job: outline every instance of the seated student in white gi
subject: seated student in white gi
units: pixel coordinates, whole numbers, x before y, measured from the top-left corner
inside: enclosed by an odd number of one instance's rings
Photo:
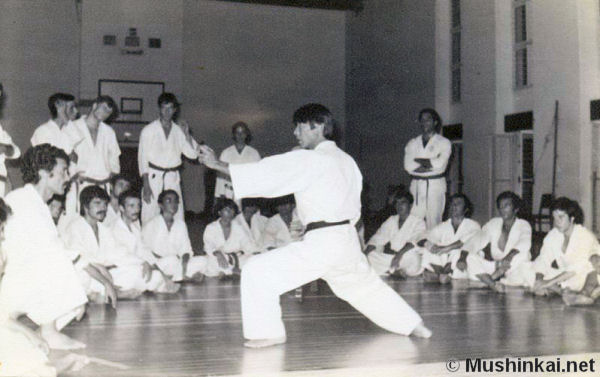
[[[143,261],[138,256],[128,255],[124,249],[118,247],[112,234],[112,230],[102,223],[106,215],[109,197],[105,190],[98,186],[88,186],[81,191],[80,198],[80,206],[81,216],[73,219],[66,228],[63,238],[68,248],[79,252],[81,259],[79,265],[83,267],[80,276],[89,298],[98,302],[109,301],[115,308],[117,298],[134,298],[143,293],[145,285],[150,279],[150,271],[142,267]]]
[[[242,207],[242,211],[237,215],[233,221],[237,223],[242,228],[246,235],[246,245],[244,245],[244,251],[248,253],[259,253],[265,250],[264,243],[264,235],[266,224],[268,219],[260,213],[261,201],[259,198],[245,198],[241,200]]]
[[[583,226],[583,211],[577,202],[561,196],[552,203],[553,229],[545,236],[540,254],[533,263],[533,272],[535,272],[535,281],[531,290],[537,295],[560,294],[567,305],[589,305],[593,303],[592,293],[598,285],[597,274],[594,263],[600,255],[600,245],[595,235]]]
[[[220,217],[206,226],[203,236],[204,249],[208,257],[208,261],[207,276],[218,276],[222,278],[233,275],[239,275],[242,267],[255,250],[251,249],[254,245],[248,234],[239,223],[234,220],[238,211],[236,203],[232,199],[222,198],[218,198],[215,209]]]
[[[264,238],[264,246],[268,250],[284,246],[292,242],[300,240],[304,231],[304,228],[297,214],[295,202],[293,195],[288,195],[274,199],[274,204],[278,212],[268,219],[265,229]]]
[[[466,264],[456,267],[461,254],[469,253],[461,248],[480,231],[481,227],[477,222],[469,218],[472,212],[472,204],[466,195],[462,194],[454,194],[449,199],[449,218],[428,231],[422,255],[423,276],[426,282],[433,282],[448,283],[452,278],[457,279],[467,279]]]
[[[105,226],[110,227],[121,217],[120,209],[120,205],[119,198],[122,193],[130,189],[131,183],[129,179],[125,176],[121,174],[116,174],[111,177],[110,182],[110,199],[109,204],[107,208],[107,213],[105,218],[103,222]]]
[[[5,159],[16,159],[20,157],[21,153],[19,148],[13,141],[10,135],[0,126],[0,197],[4,197],[10,188],[7,171],[5,164]],[[0,82],[0,107],[2,106],[3,92],[3,87]]]
[[[220,155],[220,160],[227,163],[243,163],[260,161],[261,157],[258,151],[249,145],[252,140],[252,135],[248,125],[244,122],[239,121],[232,125],[232,137],[234,144],[223,150]],[[240,199],[234,197],[230,178],[223,174],[217,172],[217,176],[215,184],[215,199],[222,197],[234,199],[239,208],[241,204]]]
[[[498,292],[504,292],[505,285],[514,286],[527,286],[529,281],[527,270],[531,259],[530,251],[532,230],[530,224],[526,221],[517,217],[518,212],[521,206],[521,198],[512,191],[505,191],[498,195],[496,203],[500,216],[493,218],[486,223],[478,234],[472,238],[464,248],[470,252],[466,256],[462,254],[457,264],[466,262],[469,279],[482,282],[492,289]]]
[[[385,221],[368,242],[364,251],[371,265],[379,275],[391,274],[398,277],[417,276],[423,272],[421,265],[421,256],[422,248],[416,244],[425,237],[426,227],[424,219],[411,214],[411,209],[413,202],[413,197],[411,193],[405,190],[395,193],[393,204],[396,209],[396,215],[391,216]]]
[[[241,280],[241,302],[244,338],[248,339],[244,346],[254,348],[273,346],[287,341],[284,323],[281,318],[280,295],[322,277],[337,296],[347,301],[379,326],[399,334],[430,338],[432,334],[424,325],[421,317],[391,288],[373,271],[361,250],[355,226],[361,214],[362,175],[353,159],[329,139],[334,133],[334,120],[330,111],[322,104],[307,104],[294,112],[295,136],[303,149],[268,157],[256,163],[228,164],[218,160],[214,151],[208,146],[199,146],[200,161],[210,168],[230,176],[236,197],[277,197],[293,193],[296,199],[299,216],[307,226],[302,240],[250,258],[243,270]]]
[[[136,288],[141,291],[148,291],[162,293],[174,293],[178,291],[180,286],[172,281],[168,276],[161,271],[157,264],[157,259],[153,256],[151,251],[143,244],[140,221],[141,207],[141,200],[139,192],[133,189],[129,189],[119,194],[119,217],[114,221],[110,227],[117,247],[121,249],[128,255],[134,258],[139,258],[141,268],[137,272],[138,278]]]
[[[14,319],[23,314],[28,316],[33,322],[40,326],[40,333],[52,349],[71,349],[84,347],[86,345],[58,332],[75,317],[83,315],[87,298],[72,262],[54,224],[47,202],[54,194],[63,194],[65,185],[68,180],[68,165],[69,159],[65,152],[48,144],[31,147],[23,156],[21,168],[25,186],[10,192],[4,201],[12,208],[13,214],[5,229],[5,240],[2,248],[7,261],[0,289],[0,307]]]
[[[158,267],[175,282],[191,279],[198,281],[202,280],[207,268],[207,256],[193,256],[193,250],[185,222],[175,216],[179,207],[179,196],[175,190],[165,190],[158,195],[158,202],[161,213],[142,226],[142,238],[145,246],[150,249],[156,258]]]

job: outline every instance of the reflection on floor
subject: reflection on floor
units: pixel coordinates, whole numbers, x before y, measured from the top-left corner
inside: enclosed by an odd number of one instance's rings
[[[584,308],[565,308],[558,298],[534,298],[515,288],[502,295],[461,283],[450,286],[426,285],[419,279],[389,282],[422,316],[435,335],[427,340],[409,338],[389,333],[375,326],[344,302],[333,296],[326,287],[319,293],[307,293],[302,303],[290,295],[282,296],[283,315],[288,333],[288,344],[255,351],[243,348],[238,282],[209,280],[199,285],[185,285],[180,293],[170,296],[148,295],[137,301],[120,301],[116,311],[102,305],[92,305],[83,321],[68,326],[66,333],[89,344],[85,354],[126,364],[132,368],[124,371],[92,365],[73,375],[78,376],[185,376],[248,375],[262,376],[287,374],[300,376],[405,375],[448,375],[445,362],[450,359],[519,357],[545,355],[571,355],[600,352],[600,305]]]

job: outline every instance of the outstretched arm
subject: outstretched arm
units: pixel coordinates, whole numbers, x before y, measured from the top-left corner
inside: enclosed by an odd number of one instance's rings
[[[213,149],[206,145],[198,145],[199,161],[203,164],[208,168],[220,172],[230,178],[229,164],[221,161],[217,158],[216,154]]]

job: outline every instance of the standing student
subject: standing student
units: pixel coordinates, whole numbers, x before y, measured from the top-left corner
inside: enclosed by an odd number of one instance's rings
[[[220,160],[226,163],[234,163],[236,164],[259,161],[261,157],[258,151],[249,145],[252,139],[252,135],[248,125],[242,121],[235,123],[232,127],[232,137],[234,144],[224,149],[220,155]],[[226,176],[217,172],[217,176],[215,188],[215,198],[224,197],[235,200],[239,208],[241,204],[240,198],[234,198],[233,190],[230,179]]]
[[[10,187],[7,170],[5,164],[5,159],[15,159],[20,157],[21,153],[19,148],[13,141],[9,134],[0,126],[0,197],[4,197]],[[0,108],[1,110],[3,99],[3,87],[0,82]]]
[[[81,348],[86,345],[58,332],[75,317],[83,314],[87,297],[54,223],[47,202],[54,194],[63,194],[68,177],[67,170],[69,159],[64,151],[48,144],[31,147],[24,155],[21,168],[25,186],[9,193],[6,198],[6,203],[12,208],[13,214],[6,226],[3,250],[6,255],[7,263],[0,288],[0,306],[10,314],[11,318],[15,318],[22,314],[27,315],[32,321],[40,326],[40,334],[48,343],[50,348],[63,349]]]
[[[68,123],[76,120],[78,112],[75,102],[75,97],[70,94],[64,93],[55,93],[48,98],[48,106],[52,118],[45,123],[36,128],[30,140],[32,146],[47,143],[64,150],[70,157],[72,162],[76,162],[76,156],[72,154],[74,145],[78,140],[73,140],[68,132],[64,132]]]
[[[445,205],[446,185],[445,173],[451,153],[451,142],[439,134],[442,123],[440,116],[434,109],[426,108],[420,111],[418,118],[422,134],[410,140],[405,147],[404,168],[411,177],[410,191],[415,199],[413,210],[416,215],[426,220],[427,228],[430,229],[441,222]]]
[[[67,194],[66,205],[66,213],[68,217],[74,216],[79,213],[78,202],[79,195],[82,189],[90,185],[98,185],[106,190],[111,176],[120,172],[120,166],[119,157],[121,153],[114,130],[104,122],[118,109],[112,98],[108,96],[100,96],[95,100],[89,113],[70,123],[65,127],[65,131],[73,140],[77,140],[73,150],[77,156],[77,162],[71,168],[74,178],[73,186]]]
[[[248,339],[244,346],[255,348],[270,346],[286,342],[286,333],[281,316],[279,295],[319,278],[326,280],[335,294],[347,301],[381,327],[400,334],[428,337],[432,334],[423,324],[421,317],[390,287],[384,283],[370,266],[361,249],[354,224],[358,221],[361,211],[360,197],[362,186],[362,176],[354,160],[327,138],[332,135],[334,120],[328,109],[320,104],[307,104],[294,113],[295,135],[302,149],[266,158],[256,163],[228,164],[218,160],[214,152],[208,146],[200,146],[201,160],[208,167],[230,176],[236,197],[276,197],[293,193],[296,199],[299,216],[307,226],[303,240],[269,252],[253,256],[243,268],[241,282],[241,300],[244,338]]]
[[[179,110],[180,104],[173,93],[162,93],[158,99],[158,104],[160,115],[158,119],[145,126],[141,132],[138,151],[138,158],[139,172],[143,182],[142,199],[142,212],[141,219],[143,225],[159,214],[160,210],[157,200],[160,193],[166,190],[173,190],[182,198],[182,193],[179,172],[182,166],[182,155],[195,160],[198,156],[195,148],[196,144],[192,137],[188,124],[184,121],[175,124],[174,118]],[[185,209],[182,199],[176,215],[178,219],[183,219]]]

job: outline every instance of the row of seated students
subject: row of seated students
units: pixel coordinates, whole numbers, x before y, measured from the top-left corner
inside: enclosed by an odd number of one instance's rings
[[[413,197],[408,191],[400,190],[393,193],[392,201],[396,213],[388,218],[368,241],[365,252],[372,266],[379,274],[399,277],[422,276],[426,282],[448,283],[453,279],[466,279],[484,284],[496,292],[503,292],[506,286],[521,287],[534,294],[544,296],[559,294],[567,305],[591,305],[600,294],[598,281],[600,272],[600,245],[595,235],[583,226],[583,211],[577,202],[564,197],[555,200],[552,207],[553,228],[544,239],[540,254],[535,260],[531,259],[532,230],[529,222],[517,217],[522,201],[514,192],[506,191],[497,196],[496,203],[500,216],[491,219],[482,227],[475,221],[469,218],[472,211],[472,205],[466,194],[453,194],[449,200],[448,219],[427,231],[424,220],[412,214]]]

